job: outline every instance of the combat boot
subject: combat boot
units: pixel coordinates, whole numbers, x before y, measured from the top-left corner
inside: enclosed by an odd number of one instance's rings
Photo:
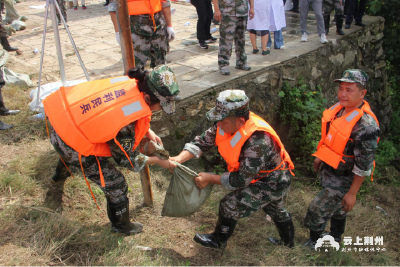
[[[339,35],[345,35],[345,33],[342,29],[343,25],[343,20],[342,16],[335,15],[336,19],[336,34]]]
[[[332,217],[331,219],[331,223],[330,232],[329,234],[333,237],[334,237],[334,240],[339,243],[341,242],[341,238],[345,230],[346,220],[346,218],[339,220]]]
[[[17,51],[19,49],[16,47],[11,47],[6,36],[2,36],[1,38],[0,36],[1,45],[3,46],[4,50],[11,52],[13,51]]]
[[[326,16],[324,16],[325,32],[326,35],[328,35],[330,26],[330,16],[328,15]]]
[[[117,204],[112,203],[107,197],[107,214],[112,225],[111,230],[112,232],[117,233],[123,234],[127,236],[136,234],[142,232],[144,226],[140,223],[131,223],[129,216],[129,198],[122,202]]]
[[[13,125],[10,125],[5,123],[1,121],[0,122],[0,130],[7,130],[13,127]]]
[[[223,249],[227,246],[227,241],[232,235],[234,231],[237,221],[223,217],[220,213],[214,232],[210,234],[202,234],[196,233],[194,240],[197,243],[205,247],[217,249]]]
[[[69,170],[67,168],[70,165],[67,163],[64,164],[64,162],[60,159],[59,159],[57,164],[55,173],[52,177],[51,179],[52,183],[57,183],[63,181],[68,178],[71,174]],[[66,168],[65,164],[68,166]]]
[[[273,237],[269,237],[269,241],[276,245],[282,245],[290,247],[288,248],[293,248],[294,246],[294,236],[295,232],[294,231],[294,227],[291,217],[289,221],[283,222],[278,222],[274,220],[274,222],[277,228],[281,239],[279,240]]]
[[[322,234],[322,231],[318,231],[318,232],[310,230],[310,239],[307,240],[303,245],[303,247],[306,247],[312,249],[310,250],[315,250],[315,246],[318,239],[321,238]]]

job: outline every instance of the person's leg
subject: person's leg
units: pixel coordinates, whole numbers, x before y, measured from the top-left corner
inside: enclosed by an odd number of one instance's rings
[[[269,37],[269,31],[260,31],[262,32],[261,35],[262,54],[265,55],[270,53],[270,50],[267,49],[267,45]]]
[[[211,0],[206,0],[205,2],[206,8],[206,12],[207,16],[204,31],[205,29],[205,33],[206,41],[209,40],[211,40],[211,42],[215,42],[216,40],[216,38],[214,38],[214,41],[210,31],[211,29],[211,22],[213,18],[213,11],[211,3]]]
[[[247,56],[245,50],[245,35],[247,24],[247,17],[235,17],[236,19],[236,25],[235,29],[236,29],[234,34],[236,58],[236,66],[240,66],[240,69],[247,70],[251,70],[249,69],[251,68],[246,65],[247,61]]]
[[[111,6],[111,10],[115,9],[115,4],[113,3],[109,3],[108,7],[110,16],[112,21],[115,33],[115,36],[116,40],[120,46],[119,28],[118,27],[116,11],[109,11]]]
[[[304,221],[304,226],[310,230],[310,239],[304,245],[313,248],[316,242],[323,232],[325,228],[327,222],[341,206],[341,202],[345,193],[338,190],[334,190],[329,188],[323,188],[317,196],[313,200],[310,204]]]
[[[256,31],[254,30],[249,30],[250,35],[250,39],[253,49],[254,50],[258,50],[257,47],[257,40]]]
[[[5,107],[4,100],[2,94],[2,88],[5,84],[3,79],[3,82],[0,83],[0,114],[1,116],[14,115],[20,112],[19,110],[9,110],[9,109]],[[4,83],[2,86],[1,83]],[[2,72],[1,69],[0,72]]]
[[[324,18],[322,12],[322,1],[324,0],[313,0],[312,3],[313,10],[314,10],[317,23],[317,28],[319,36],[320,35],[325,34]]]
[[[293,0],[293,7],[291,11],[297,13],[299,13],[299,0]]]
[[[167,38],[166,30],[161,28],[159,31],[158,29],[156,33],[153,37],[151,43],[151,60],[152,62],[151,67],[153,68],[159,65],[166,64],[166,56],[168,44],[167,43]]]
[[[235,17],[226,16],[222,16],[222,20],[220,22],[220,38],[219,42],[218,63],[219,68],[221,71],[228,71],[229,73],[229,62],[232,52],[232,44],[234,37],[236,25],[236,22]]]
[[[81,0],[82,9],[86,9],[85,2],[85,0]]]
[[[269,236],[269,240],[273,243],[277,245],[283,245],[287,246],[291,248],[294,247],[294,227],[291,216],[283,206],[283,196],[286,192],[278,197],[271,195],[272,201],[263,207],[264,212],[270,216],[273,220],[279,232],[280,240]]]
[[[361,26],[365,26],[366,25],[362,23],[362,19],[364,15],[366,8],[366,6],[367,0],[359,0],[358,9],[356,13],[355,14],[355,20],[357,25]]]
[[[274,31],[274,48],[277,49],[284,49],[284,40],[282,30],[277,30],[279,31]],[[269,40],[271,39],[269,36]]]
[[[330,15],[333,9],[333,2],[337,0],[323,0],[323,4],[322,8],[324,20],[325,34],[327,35],[329,34],[330,22]]]
[[[272,45],[271,34],[268,35],[267,50],[270,50]],[[274,33],[274,39],[275,37],[275,31]]]
[[[341,35],[345,35],[344,31],[342,29],[343,25],[344,7],[341,3],[341,1],[335,1],[334,7],[335,9],[336,30],[336,34]]]
[[[74,11],[75,10],[79,9],[78,8],[78,0],[73,0]]]
[[[191,3],[196,9],[198,17],[197,24],[197,38],[200,44],[201,43],[205,43],[206,37],[205,29],[207,18],[206,5],[206,1],[202,0],[192,0]]]
[[[348,0],[349,2],[348,10],[347,11],[346,20],[345,24],[346,24],[346,28],[350,28],[348,27],[347,26],[348,25],[350,26],[353,20],[353,19],[355,12],[357,1],[358,0]]]
[[[307,18],[309,10],[310,0],[300,0],[300,23],[301,33],[304,34],[304,33],[308,34],[307,29]]]

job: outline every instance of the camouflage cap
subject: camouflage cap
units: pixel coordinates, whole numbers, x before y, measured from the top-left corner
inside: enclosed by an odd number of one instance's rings
[[[358,69],[350,69],[345,71],[344,72],[341,79],[337,79],[333,81],[336,82],[342,82],[355,83],[359,83],[364,86],[365,89],[367,87],[367,83],[369,78],[367,74],[363,71]]]
[[[175,75],[173,71],[168,66],[164,65],[159,65],[153,69],[147,78],[147,83],[150,89],[154,94],[160,101],[162,109],[168,114],[171,114],[175,112],[175,101],[179,92],[179,86]]]
[[[219,121],[229,116],[243,115],[250,111],[249,104],[249,100],[244,91],[242,90],[228,90],[221,92],[216,100],[216,106],[212,109],[206,114],[208,120],[213,121]]]

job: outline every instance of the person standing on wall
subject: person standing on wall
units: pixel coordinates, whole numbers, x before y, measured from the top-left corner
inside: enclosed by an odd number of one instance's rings
[[[210,32],[210,28],[211,22],[213,18],[213,12],[211,2],[211,0],[191,0],[191,3],[196,9],[198,17],[197,26],[197,38],[199,42],[199,46],[203,49],[208,49],[208,43],[213,43],[217,41],[217,38],[213,37]]]

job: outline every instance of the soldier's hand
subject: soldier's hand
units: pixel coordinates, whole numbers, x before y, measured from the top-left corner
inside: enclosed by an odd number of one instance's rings
[[[221,21],[222,17],[222,15],[220,11],[219,10],[215,10],[214,15],[214,19],[219,22]]]
[[[150,140],[151,140],[157,143],[158,144],[163,145],[163,144],[160,137],[155,134],[150,128],[146,134],[146,137]]]
[[[346,212],[347,213],[351,211],[355,205],[356,201],[356,195],[349,193],[348,193],[343,197],[342,202],[342,210]]]
[[[315,172],[319,172],[322,162],[322,160],[318,158],[316,158],[313,164],[313,167]]]
[[[208,173],[199,173],[199,176],[195,178],[195,183],[198,188],[201,189],[205,188],[210,182],[211,177],[210,177]]]
[[[180,160],[179,156],[175,156],[173,157],[169,157],[169,160],[175,161],[176,162],[181,163],[181,158]]]

